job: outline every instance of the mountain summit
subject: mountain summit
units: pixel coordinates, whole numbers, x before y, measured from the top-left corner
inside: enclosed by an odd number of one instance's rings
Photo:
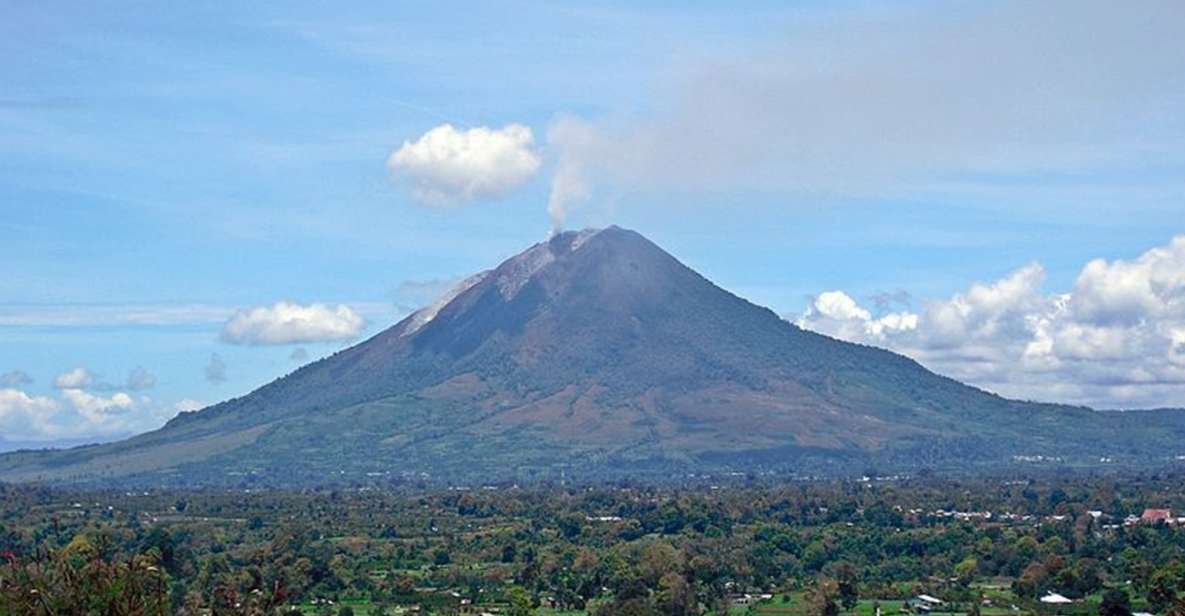
[[[116,443],[49,452],[21,452],[0,456],[0,480],[223,484],[250,480],[280,484],[312,484],[390,475],[483,480],[571,477],[668,476],[673,472],[769,471],[819,474],[854,472],[873,466],[887,470],[1000,468],[1036,460],[1088,466],[1104,456],[1120,464],[1146,465],[1170,460],[1185,433],[1185,413],[1176,411],[1110,412],[1007,400],[932,373],[904,356],[811,333],[714,285],[636,232],[611,228],[558,234],[487,271],[471,276],[440,299],[365,342],[304,367],[245,396],[175,418],[159,430]]]

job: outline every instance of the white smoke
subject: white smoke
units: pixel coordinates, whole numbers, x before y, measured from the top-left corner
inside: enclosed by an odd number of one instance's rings
[[[561,231],[571,210],[592,197],[590,174],[601,160],[603,137],[594,127],[572,116],[561,116],[551,124],[547,136],[549,145],[557,154],[556,168],[552,179],[547,208],[553,234]]]
[[[664,83],[638,97],[647,104],[592,118],[561,117],[549,128],[547,144],[557,165],[548,207],[554,226],[590,197],[610,193],[646,203],[649,195],[760,192],[776,195],[792,207],[796,202],[960,193],[978,199],[986,188],[1007,200],[1009,190],[1030,198],[1035,187],[1026,181],[1011,189],[992,178],[1053,176],[1090,179],[1066,188],[1093,200],[1099,180],[1123,182],[1128,169],[1147,168],[1148,152],[1158,152],[1165,170],[1184,161],[1185,125],[1175,107],[1185,94],[1185,54],[1178,53],[1185,2],[1143,2],[1138,11],[1114,2],[1055,0],[1043,3],[1005,2],[940,13],[908,9],[833,12],[823,19],[797,21],[780,39],[735,53],[712,53],[712,61],[676,64]],[[1140,190],[1175,191],[1179,174],[1154,174],[1155,188],[1142,181]]]

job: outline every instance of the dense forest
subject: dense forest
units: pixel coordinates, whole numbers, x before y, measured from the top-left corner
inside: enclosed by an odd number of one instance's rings
[[[456,486],[450,488],[349,486],[310,491],[68,491],[0,485],[0,614],[506,614],[675,615],[712,614],[887,614],[913,609],[969,614],[1185,612],[1185,531],[1173,516],[1185,511],[1185,490],[1179,476],[1141,478],[1041,480],[864,479],[859,481],[768,483],[746,478],[678,487],[630,485]],[[1069,600],[1063,606],[1041,602],[1052,595]],[[919,595],[942,601],[919,607]]]

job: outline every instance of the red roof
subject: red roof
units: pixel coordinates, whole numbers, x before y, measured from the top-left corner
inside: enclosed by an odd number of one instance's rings
[[[1144,510],[1141,520],[1147,522],[1168,521],[1172,518],[1170,509],[1153,509],[1149,508]]]

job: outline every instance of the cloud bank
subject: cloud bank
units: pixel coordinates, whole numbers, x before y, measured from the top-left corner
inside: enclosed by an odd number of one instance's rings
[[[220,338],[227,343],[243,345],[277,345],[301,343],[344,341],[356,338],[365,326],[365,319],[353,309],[343,304],[333,306],[316,303],[305,305],[288,302],[279,302],[271,306],[263,306],[239,311],[224,324]]]
[[[59,439],[93,438],[100,439],[123,436],[156,428],[175,414],[179,408],[156,405],[147,397],[135,398],[122,390],[108,395],[95,393],[80,387],[62,389],[58,398],[33,395],[14,387],[0,389],[0,436],[9,441],[53,441]]]
[[[393,176],[409,184],[413,199],[423,205],[433,207],[455,206],[481,200],[500,199],[526,183],[537,173],[542,163],[531,129],[519,124],[511,124],[499,129],[480,127],[459,131],[450,124],[444,124],[431,129],[414,142],[406,142],[389,156],[387,165]]]
[[[902,310],[876,315],[842,291],[821,292],[796,322],[799,326],[850,341],[886,347],[911,356],[937,372],[1010,396],[1051,401],[1075,402],[1105,407],[1185,406],[1185,236],[1178,236],[1165,246],[1151,249],[1133,260],[1092,260],[1081,269],[1071,290],[1062,294],[1044,291],[1045,271],[1039,264],[1029,264],[996,281],[977,284],[949,298],[927,302],[917,312]]]

